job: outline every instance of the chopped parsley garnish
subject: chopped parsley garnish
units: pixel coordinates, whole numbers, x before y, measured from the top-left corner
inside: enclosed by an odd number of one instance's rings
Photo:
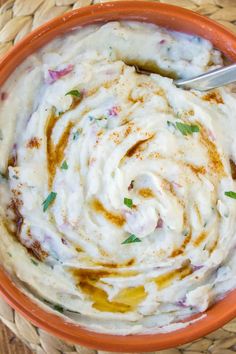
[[[73,140],[77,140],[82,132],[82,128],[80,128],[75,132],[73,134]]]
[[[99,121],[100,120],[106,120],[109,118],[105,115],[103,115],[95,119]]]
[[[227,191],[226,193],[225,191],[225,195],[231,198],[236,199],[236,192],[231,191]]]
[[[111,57],[113,53],[113,49],[110,45],[109,47],[109,57]]]
[[[0,141],[3,140],[3,134],[1,128],[0,131]]]
[[[57,193],[53,192],[52,191],[44,201],[42,204],[43,206],[43,212],[45,212],[48,208],[54,201],[56,197]]]
[[[141,240],[133,234],[131,234],[126,240],[121,243],[124,244],[128,244],[137,242],[141,242]]]
[[[74,97],[80,98],[81,96],[81,95],[80,91],[79,91],[75,89],[76,90],[72,90],[66,93],[66,95],[70,95]]]
[[[171,126],[175,128],[175,124],[171,122],[170,122],[168,119],[167,124],[169,127]]]
[[[31,259],[31,262],[36,266],[38,266],[38,263],[33,259]]]
[[[198,126],[196,125],[190,124],[192,125],[185,124],[180,122],[176,122],[176,127],[182,134],[186,136],[186,135],[193,134],[195,132],[199,132],[200,130]]]
[[[103,120],[107,120],[109,118],[105,115],[102,115],[98,117],[96,117],[89,115],[88,117],[90,122],[95,121],[93,122],[98,122]]]
[[[179,122],[173,123],[169,121],[167,121],[167,125],[170,126],[172,126],[177,129],[185,136],[190,135],[196,132],[199,132],[200,130],[198,126],[193,124],[187,124]]]
[[[124,201],[124,203],[127,207],[132,208],[133,204],[133,203],[132,199],[126,198],[125,196]]]
[[[60,305],[56,305],[58,304],[54,305],[53,304],[53,308],[57,311],[61,313],[65,312],[64,311],[63,307]]]
[[[68,165],[66,160],[62,163],[61,168],[61,169],[66,170],[68,169]]]

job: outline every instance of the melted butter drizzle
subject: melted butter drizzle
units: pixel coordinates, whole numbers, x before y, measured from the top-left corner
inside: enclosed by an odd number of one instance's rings
[[[123,158],[129,158],[133,156],[138,152],[144,151],[146,146],[146,143],[151,140],[154,136],[155,135],[153,135],[141,140],[137,142],[130,148],[128,150]]]
[[[190,230],[186,236],[185,235],[184,240],[181,246],[177,249],[172,251],[171,257],[175,257],[179,255],[183,254],[187,246],[190,242],[192,238],[192,228],[190,228]],[[184,228],[187,228],[188,221],[186,212],[184,212],[183,219]]]
[[[104,290],[100,288],[98,282],[102,282],[102,278],[117,277],[129,277],[134,276],[138,274],[138,272],[130,270],[131,271],[120,272],[109,269],[73,269],[72,273],[75,279],[76,279],[77,285],[84,294],[86,294],[93,303],[92,307],[102,312],[116,312],[125,313],[134,310],[137,305],[146,297],[146,293],[143,286],[139,286],[128,288],[122,289],[115,297],[112,301],[109,300],[107,294]]]
[[[133,266],[135,264],[135,260],[136,259],[132,258],[123,263],[95,263],[95,265],[100,266],[107,268],[123,268]]]
[[[100,278],[105,277],[127,277],[134,276],[138,275],[138,272],[134,270],[127,270],[120,272],[118,270],[108,269],[103,269],[105,268],[99,269],[85,268],[81,268],[79,269],[72,269],[72,273],[74,277],[78,280],[98,281]]]
[[[216,239],[209,245],[205,248],[208,250],[209,254],[210,254],[215,250],[218,245],[219,239],[219,235],[217,235]]]
[[[94,198],[91,202],[91,208],[95,211],[103,216],[106,220],[115,225],[118,227],[122,227],[125,223],[126,220],[125,220],[124,216],[120,214],[116,214],[107,210],[99,200],[95,199]]]
[[[171,257],[175,257],[179,255],[183,254],[187,246],[191,240],[191,233],[189,233],[185,238],[180,248],[173,251],[171,255]]]
[[[213,90],[215,91],[211,91],[202,96],[202,99],[206,101],[208,101],[214,103],[220,104],[224,104],[223,98],[222,97],[219,91],[217,90]]]
[[[46,128],[47,148],[47,152],[48,174],[49,172],[48,183],[49,189],[51,189],[56,172],[57,167],[62,163],[64,156],[64,152],[68,142],[71,130],[73,128],[74,124],[75,123],[69,122],[67,125],[56,146],[54,146],[54,144],[52,140],[52,136],[53,130],[60,117],[61,116],[56,116],[54,112],[52,112],[48,119]]]
[[[154,192],[149,188],[143,188],[139,190],[138,193],[138,194],[144,198],[148,199],[150,198],[154,198],[155,196]]]
[[[132,309],[129,305],[121,304],[117,302],[111,301],[108,300],[108,296],[106,292],[102,289],[90,284],[87,282],[81,281],[79,284],[80,289],[82,290],[84,294],[88,295],[90,299],[94,302],[93,303],[92,307],[102,312],[115,312],[124,313],[128,312]]]
[[[180,268],[173,270],[167,273],[161,275],[153,279],[158,287],[158,289],[162,289],[165,288],[170,285],[175,280],[180,280],[188,276],[188,275],[192,274],[193,270],[191,266],[190,261],[186,261]]]
[[[200,130],[199,135],[200,133],[200,139],[202,143],[206,148],[208,153],[208,155],[210,162],[209,166],[211,169],[211,173],[215,174],[221,177],[225,176],[225,172],[223,164],[220,155],[214,142],[209,139],[208,134],[204,127],[199,123],[197,124],[200,125]]]
[[[15,226],[14,230],[11,229],[9,225],[9,220],[4,221],[3,224],[7,231],[14,239],[18,241],[25,247],[28,252],[40,261],[43,261],[48,256],[47,252],[43,250],[39,241],[35,239],[32,243],[26,242],[21,238],[21,232],[24,221],[24,217],[22,215],[19,210],[18,202],[16,200],[12,200],[8,208],[11,209],[14,215],[15,216],[13,220],[12,220]],[[29,239],[33,238],[32,237],[30,233],[30,230],[28,230],[27,234]]]
[[[196,248],[197,247],[207,238],[208,234],[205,230],[201,232],[193,242],[193,244]]]
[[[127,277],[138,275],[138,272],[130,270],[131,271],[120,272],[109,269],[72,269],[71,272],[76,281],[77,285],[84,294],[86,294],[93,303],[92,307],[103,312],[117,312],[124,313],[135,310],[135,309],[147,296],[145,289],[143,285],[123,289],[110,301],[106,292],[100,288],[99,283],[103,282],[102,278]],[[157,286],[160,290],[172,284],[176,280],[180,280],[193,273],[190,261],[188,260],[179,268],[158,276],[149,280],[155,282]]]

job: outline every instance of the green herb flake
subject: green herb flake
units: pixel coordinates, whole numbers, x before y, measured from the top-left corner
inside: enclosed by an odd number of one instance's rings
[[[101,115],[100,117],[96,118],[95,117],[95,121],[107,120],[108,119],[106,115]]]
[[[108,117],[106,115],[102,115],[98,117],[96,117],[89,115],[88,117],[90,122],[95,122],[97,123],[104,120],[108,120]]]
[[[109,56],[111,57],[113,53],[113,49],[110,45],[109,47]]]
[[[131,234],[126,240],[121,243],[124,244],[128,244],[132,243],[141,242],[141,240],[133,234]]]
[[[56,197],[57,193],[53,192],[52,191],[44,201],[42,204],[43,206],[43,212],[45,212],[48,208],[54,201]]]
[[[168,119],[167,124],[169,127],[174,127],[175,129],[175,124],[171,122],[170,122]]]
[[[200,131],[199,127],[196,125],[190,124],[192,125],[185,124],[180,122],[176,122],[175,125],[176,127],[184,136],[194,134],[192,133],[198,132]]]
[[[0,130],[0,141],[4,140],[3,139],[3,133],[1,129]]]
[[[12,257],[12,254],[9,252],[7,252],[8,256],[11,257]]]
[[[78,140],[78,139],[82,132],[82,128],[80,128],[75,132],[73,134],[73,140]]]
[[[53,304],[53,308],[57,311],[61,313],[65,312],[64,311],[63,307],[60,305],[56,305],[58,304],[54,305]]]
[[[66,160],[62,163],[61,168],[63,170],[67,170],[68,169],[68,165]]]
[[[229,191],[225,192],[225,194],[226,196],[231,198],[236,199],[236,192],[230,191]]]
[[[81,97],[81,95],[80,91],[79,91],[75,89],[76,90],[72,90],[66,93],[65,95],[70,95],[74,97],[79,98]]]
[[[126,198],[125,196],[124,201],[124,203],[127,207],[132,208],[133,204],[133,203],[132,199]]]
[[[38,266],[38,263],[33,259],[31,259],[31,262],[36,266]]]

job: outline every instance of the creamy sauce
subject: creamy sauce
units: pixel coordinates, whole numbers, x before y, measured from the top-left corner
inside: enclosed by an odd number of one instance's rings
[[[235,234],[236,224],[236,200],[232,197],[236,191],[236,144],[234,139],[236,124],[236,97],[228,87],[203,93],[178,89],[169,77],[191,77],[223,64],[221,56],[208,41],[195,37],[168,31],[153,25],[131,22],[112,22],[101,26],[89,26],[57,39],[27,59],[0,89],[0,173],[0,252],[3,265],[29,294],[49,308],[61,310],[66,319],[97,331],[116,334],[163,332],[187,326],[180,320],[204,311],[214,302],[236,286]],[[137,73],[133,65],[156,72],[150,76]]]

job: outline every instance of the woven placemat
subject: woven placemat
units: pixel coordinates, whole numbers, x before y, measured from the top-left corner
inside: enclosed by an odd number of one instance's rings
[[[108,0],[7,0],[0,0],[0,56],[7,52],[13,45],[33,29],[47,21],[72,9],[107,1]],[[11,308],[4,300],[0,298],[0,317],[4,324],[10,328],[17,336],[37,354],[74,354],[78,353],[83,354],[109,354],[109,352],[97,351],[88,349],[62,341],[50,335],[44,331],[34,326]],[[220,329],[201,339],[174,349],[167,350],[156,352],[160,354],[197,354],[205,353],[220,354],[229,354],[236,353],[236,319],[235,319]],[[236,33],[236,0],[155,0],[164,3],[178,5],[205,15],[219,22],[227,27],[232,31]]]

